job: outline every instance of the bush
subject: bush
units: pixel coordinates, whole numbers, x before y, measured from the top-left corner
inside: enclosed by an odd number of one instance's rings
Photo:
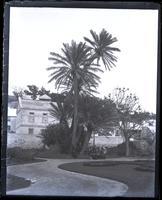
[[[104,150],[107,150],[103,147],[91,146],[90,148],[89,146],[88,153],[93,159],[105,159],[106,157],[106,151]]]
[[[146,140],[138,140],[140,141],[135,141],[134,144],[140,153],[141,156],[150,156],[148,155],[153,156],[155,153],[155,143],[153,140],[152,144],[150,143]]]
[[[15,147],[13,148],[7,149],[7,157],[10,159],[26,160],[33,160],[36,154],[37,150],[35,149],[23,149],[19,147]]]
[[[58,159],[71,159],[72,158],[71,155],[67,154],[60,153],[56,153],[52,150],[51,149],[47,150],[39,150],[38,154],[37,152],[37,157],[43,158]]]
[[[56,125],[50,125],[48,126],[47,127],[47,128],[42,130],[40,136],[42,140],[42,142],[43,144],[48,146],[49,147],[51,145],[55,145],[55,144],[57,141],[57,132],[58,132],[57,130],[58,126]]]
[[[125,153],[126,149],[126,144],[124,143],[120,144],[118,146],[110,148],[107,149],[107,154],[108,158],[110,156],[125,156],[126,152]],[[136,147],[132,141],[130,141],[129,144],[129,148],[130,156],[135,156],[140,155],[140,152]]]
[[[41,135],[42,140],[43,144],[48,146],[49,148],[51,145],[54,149],[55,146],[59,146],[60,152],[61,153],[68,153],[69,151],[71,138],[70,140],[70,129],[61,124],[55,124],[53,125],[49,125],[46,129],[42,130]]]

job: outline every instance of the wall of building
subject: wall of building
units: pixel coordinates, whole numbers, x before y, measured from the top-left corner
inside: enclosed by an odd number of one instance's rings
[[[38,135],[41,131],[41,129],[44,129],[50,124],[58,122],[50,115],[49,111],[45,110],[41,110],[27,109],[22,109],[17,113],[17,117],[16,130],[18,134],[25,134]],[[32,130],[33,128],[33,132]]]
[[[16,116],[8,116],[7,129],[9,133],[15,133],[16,131]]]

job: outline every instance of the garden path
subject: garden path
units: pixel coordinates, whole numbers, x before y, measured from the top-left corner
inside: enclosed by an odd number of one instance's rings
[[[85,175],[73,172],[66,171],[58,168],[58,165],[65,163],[86,161],[82,159],[73,160],[75,159],[47,159],[47,161],[38,163],[34,163],[30,164],[8,166],[7,173],[17,176],[26,178],[27,179],[31,179],[33,183],[28,187],[20,189],[9,191],[8,190],[7,195],[25,195],[56,196],[112,196],[110,197],[117,196],[123,196],[128,189],[127,185],[116,181],[103,178],[96,177],[88,175]]]

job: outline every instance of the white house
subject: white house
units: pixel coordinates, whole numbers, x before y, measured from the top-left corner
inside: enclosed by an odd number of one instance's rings
[[[8,107],[8,115],[7,128],[7,132],[10,133],[16,133],[16,109],[14,108]]]
[[[16,133],[19,134],[38,135],[41,131],[41,130],[46,128],[47,126],[48,125],[54,122],[54,118],[50,115],[50,111],[49,111],[51,108],[50,102],[51,104],[51,99],[49,96],[46,95],[40,96],[39,99],[34,100],[26,96],[22,98],[19,98],[18,103],[17,111],[16,128]]]

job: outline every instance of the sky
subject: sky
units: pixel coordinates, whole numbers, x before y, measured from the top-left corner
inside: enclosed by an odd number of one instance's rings
[[[111,35],[119,40],[112,46],[119,48],[122,51],[115,54],[118,58],[116,66],[109,71],[104,71],[104,73],[100,74],[101,82],[98,88],[100,98],[101,97],[107,96],[117,87],[124,87],[129,88],[132,93],[138,95],[142,109],[147,111],[156,113],[156,96],[157,74],[157,55],[158,33],[158,10],[139,10],[135,9],[131,10],[127,9],[102,9],[58,8],[39,8],[11,7],[10,14],[9,54],[9,94],[11,95],[14,88],[26,88],[27,85],[31,85],[33,84],[39,87],[43,86],[44,87],[52,92],[56,92],[54,86],[54,82],[48,83],[50,71],[45,70],[52,65],[52,62],[48,60],[51,51],[61,53],[62,43],[70,43],[72,39],[77,42],[84,41],[83,36],[91,38],[90,31],[91,29],[99,33],[104,27]],[[103,70],[105,68],[101,66]]]

